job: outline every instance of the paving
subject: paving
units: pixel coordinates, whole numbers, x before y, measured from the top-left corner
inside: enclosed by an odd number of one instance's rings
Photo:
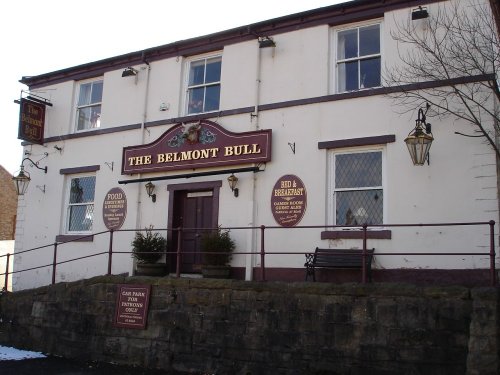
[[[181,373],[158,370],[153,370],[136,367],[124,366],[98,362],[85,362],[57,357],[49,356],[48,357],[39,359],[9,360],[0,361],[0,375],[85,375],[89,374],[96,375],[172,375]]]

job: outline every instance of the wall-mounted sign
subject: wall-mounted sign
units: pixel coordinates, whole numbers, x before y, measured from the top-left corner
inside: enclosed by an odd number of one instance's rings
[[[289,227],[297,225],[304,216],[307,205],[307,192],[301,179],[294,175],[285,175],[278,180],[274,186],[271,198],[271,210],[276,221],[280,226]]]
[[[116,305],[115,326],[119,327],[128,328],[145,329],[147,321],[147,317],[149,302],[151,287],[150,285],[133,285],[118,285],[118,293]]]
[[[37,144],[43,144],[44,131],[45,115],[46,108],[45,104],[33,101],[23,98],[21,98],[19,102],[20,106],[19,126],[18,133],[18,139]]]
[[[206,120],[178,124],[169,129],[154,142],[144,145],[124,147],[122,157],[122,174],[132,174],[150,172],[169,171],[222,166],[251,163],[267,162],[271,160],[271,130],[266,130],[238,133],[229,132],[216,123]]]
[[[117,230],[121,228],[125,220],[127,212],[127,203],[126,196],[123,190],[115,187],[108,191],[104,199],[102,212],[103,214],[103,220],[106,227],[110,230]]]

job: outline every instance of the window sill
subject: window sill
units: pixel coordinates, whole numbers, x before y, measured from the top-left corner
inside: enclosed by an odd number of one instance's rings
[[[363,231],[359,230],[337,230],[333,231],[321,231],[321,240],[334,239],[332,240],[339,239],[363,239]],[[392,234],[391,230],[369,230],[365,233],[367,233],[367,239],[392,239]]]
[[[93,242],[94,235],[92,234],[80,234],[76,235],[57,235],[55,240],[57,243],[66,242]]]

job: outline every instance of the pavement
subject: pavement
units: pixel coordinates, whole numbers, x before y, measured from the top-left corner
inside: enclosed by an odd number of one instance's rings
[[[0,361],[0,375],[85,375],[89,374],[96,375],[172,375],[181,373],[158,370],[142,369],[144,368],[116,365],[99,362],[86,362],[51,356],[45,358],[14,360],[4,360]]]

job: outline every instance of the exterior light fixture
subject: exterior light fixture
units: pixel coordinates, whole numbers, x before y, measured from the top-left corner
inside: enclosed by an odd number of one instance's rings
[[[153,203],[157,202],[156,201],[156,194],[154,194],[155,186],[150,180],[145,186],[146,190],[147,193],[149,197],[151,197]]]
[[[127,67],[127,69],[126,67],[122,73],[122,77],[124,77],[137,76],[138,72],[139,71],[131,67]]]
[[[428,18],[429,15],[426,7],[419,6],[418,8],[412,10],[411,20],[416,20],[421,19]]]
[[[404,140],[408,148],[413,164],[419,166],[424,165],[425,161],[429,164],[429,150],[434,139],[431,130],[431,124],[426,122],[426,118],[425,114],[430,106],[428,103],[425,113],[420,107],[419,109],[415,127],[410,133],[406,139]]]
[[[17,195],[24,195],[26,191],[31,180],[29,173],[24,171],[24,164],[23,166],[24,161],[29,160],[35,168],[42,170],[47,174],[47,166],[42,168],[37,165],[37,163],[33,161],[29,158],[24,158],[21,163],[20,170],[17,176],[13,176],[13,180],[15,184],[16,188]]]
[[[276,44],[272,38],[265,36],[267,37],[263,37],[259,38],[258,42],[259,44],[259,48],[263,48],[276,47]]]
[[[238,178],[232,174],[228,177],[228,179],[227,180],[232,192],[233,192],[235,197],[238,197],[239,193],[239,189],[236,187],[238,180]]]

